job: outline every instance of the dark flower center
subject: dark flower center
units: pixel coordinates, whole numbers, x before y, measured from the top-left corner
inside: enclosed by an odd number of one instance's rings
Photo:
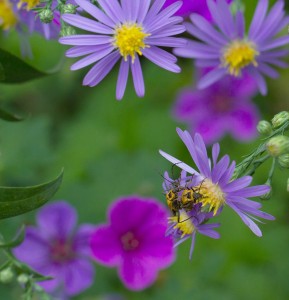
[[[121,239],[121,240],[124,250],[126,250],[128,251],[136,249],[139,245],[139,241],[137,240],[132,232],[128,232],[122,236]]]
[[[231,111],[232,107],[232,99],[227,95],[215,95],[212,100],[211,104],[215,113],[223,114],[228,112]]]
[[[65,262],[71,260],[75,255],[74,251],[73,251],[71,243],[70,243],[66,241],[54,241],[51,248],[51,254],[53,261],[58,262]]]

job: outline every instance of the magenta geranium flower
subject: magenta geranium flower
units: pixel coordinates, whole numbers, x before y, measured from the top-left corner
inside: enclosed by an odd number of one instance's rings
[[[92,236],[91,243],[92,252],[97,262],[109,267],[117,267],[120,278],[126,287],[132,290],[141,290],[151,285],[157,278],[159,270],[167,267],[173,262],[175,258],[172,239],[165,236],[167,228],[167,219],[168,215],[166,209],[154,199],[141,198],[137,196],[122,198],[113,203],[110,208],[108,214],[108,224],[99,225]]]
[[[140,57],[143,56],[160,67],[169,71],[177,73],[181,70],[176,64],[177,58],[162,48],[181,47],[185,45],[186,41],[174,36],[185,31],[185,27],[181,23],[183,18],[173,15],[181,5],[180,1],[177,2],[163,10],[161,10],[165,0],[128,0],[124,1],[110,0],[97,0],[100,8],[86,0],[74,0],[78,5],[94,19],[71,14],[64,14],[62,17],[63,21],[71,25],[89,32],[91,34],[82,34],[63,37],[59,39],[59,43],[74,46],[66,52],[66,56],[71,57],[83,57],[71,66],[71,70],[77,70],[88,66],[93,65],[84,78],[83,84],[92,87],[100,83],[120,60],[120,65],[116,91],[116,97],[118,100],[122,99],[126,88],[129,72],[131,71],[133,81],[136,93],[139,97],[143,97],[145,93],[145,88],[141,64]]]
[[[259,89],[262,95],[267,94],[267,88],[265,77],[277,78],[279,75],[275,68],[286,68],[289,66],[283,60],[288,54],[289,35],[278,36],[283,29],[288,26],[289,18],[285,13],[284,8],[284,1],[280,0],[275,3],[270,10],[268,8],[269,0],[259,0],[251,24],[247,27],[244,15],[240,10],[233,16],[228,5],[225,0],[207,0],[210,12],[216,27],[211,24],[203,17],[197,14],[190,15],[191,23],[185,23],[187,30],[194,38],[198,38],[201,41],[189,41],[186,46],[177,49],[173,52],[181,57],[192,58],[196,59],[199,66],[204,67],[212,67],[211,71],[201,78],[198,84],[198,89],[206,88],[228,74],[237,77],[242,77],[245,70],[256,80]],[[283,46],[287,46],[287,49],[282,49]]]
[[[14,249],[14,255],[21,261],[27,264],[41,274],[53,277],[53,279],[39,283],[48,293],[60,293],[68,296],[77,294],[88,288],[93,283],[94,275],[94,268],[92,264],[89,260],[91,253],[89,245],[89,239],[95,227],[91,225],[85,224],[76,228],[77,215],[75,209],[67,203],[63,201],[59,201],[45,206],[37,213],[37,227],[31,226],[27,226],[24,242],[18,247]]]
[[[216,83],[205,89],[199,90],[193,87],[181,90],[177,97],[173,110],[173,114],[177,120],[187,123],[191,132],[197,132],[201,134],[206,144],[210,144],[220,139],[227,133],[231,134],[236,140],[247,141],[256,137],[257,133],[256,128],[259,117],[258,108],[251,102],[251,98],[257,93],[257,86],[254,79],[246,73],[242,78],[236,78],[228,75]]]
[[[175,14],[180,16],[187,17],[192,13],[197,13],[201,15],[209,21],[212,21],[212,17],[210,13],[208,8],[207,1],[205,0],[183,0],[183,3],[181,7]],[[164,3],[164,8],[170,5],[179,0],[166,0],[165,5]],[[229,3],[233,2],[231,1],[233,0],[225,0]]]

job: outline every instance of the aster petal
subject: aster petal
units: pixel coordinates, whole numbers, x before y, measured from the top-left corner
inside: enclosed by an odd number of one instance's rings
[[[274,40],[270,41],[270,43],[267,43],[262,46],[260,46],[260,51],[266,51],[271,50],[271,49],[280,47],[289,43],[289,36],[283,36],[278,38],[277,38]]]
[[[105,47],[104,49],[91,54],[81,59],[75,63],[69,68],[72,70],[77,70],[83,68],[96,62],[100,60],[104,57],[111,53],[114,49],[114,47],[110,45],[106,45],[106,49]]]
[[[76,211],[72,206],[67,203],[63,201],[60,201],[43,207],[37,214],[37,223],[42,233],[43,237],[62,240],[68,239],[71,235],[76,225],[77,219],[77,215]]]
[[[201,225],[199,229],[198,227],[198,232],[202,234],[203,235],[216,239],[219,239],[220,237],[220,233],[217,232],[213,230],[209,229],[202,229]]]
[[[142,24],[147,14],[151,1],[152,0],[149,0],[145,1],[140,1],[139,11],[138,15],[137,20],[138,23]]]
[[[230,193],[236,191],[238,191],[250,185],[252,181],[252,177],[250,176],[246,176],[236,179],[229,183],[224,187],[223,186],[223,191],[226,193]]]
[[[260,72],[266,75],[271,78],[274,78],[275,79],[279,77],[279,73],[274,69],[267,64],[265,63],[259,63],[259,68]]]
[[[267,85],[265,80],[263,76],[258,71],[254,69],[250,69],[250,72],[252,76],[256,81],[260,92],[262,95],[266,95],[267,93]]]
[[[234,202],[234,204],[243,204],[250,207],[257,209],[260,209],[262,207],[261,203],[254,201],[250,200],[240,196],[236,196],[228,195],[226,200]]]
[[[212,171],[211,177],[213,182],[214,183],[218,183],[220,179],[226,171],[228,168],[230,161],[230,159],[228,155],[224,155],[221,160],[215,165]]]
[[[114,230],[109,226],[103,225],[99,225],[94,232],[91,237],[90,244],[93,256],[93,257],[97,262],[106,266],[112,267],[116,266],[120,264],[122,260],[122,252],[123,250],[118,236]]]
[[[84,259],[75,259],[65,266],[63,275],[64,279],[65,290],[67,295],[73,295],[77,294],[91,286],[93,284],[94,276],[94,268],[93,266],[88,260]]]
[[[191,237],[190,235],[185,235],[185,236],[181,238],[176,242],[175,241],[174,248],[175,248],[185,241]],[[174,227],[175,225],[176,224],[171,225]]]
[[[100,61],[90,69],[90,70],[84,78],[83,83],[83,85],[86,85],[93,86],[100,82],[110,71],[119,59],[120,58],[120,54],[116,51],[111,53]]]
[[[152,45],[168,47],[181,47],[186,45],[186,40],[181,38],[173,37],[161,37],[157,38],[153,37],[149,37],[146,41],[148,45]],[[148,51],[152,49],[147,49]]]
[[[181,71],[180,67],[170,60],[167,59],[167,54],[164,53],[163,50],[157,47],[153,46],[152,46],[148,49],[143,49],[143,54],[144,56],[155,64],[163,68],[172,72],[178,73]]]
[[[189,258],[191,261],[193,253],[195,244],[196,232],[195,230],[192,234],[192,239],[190,249]]]
[[[121,100],[122,99],[126,88],[129,71],[129,61],[124,61],[126,60],[122,59],[119,71],[117,83],[116,92],[116,96],[117,100]]]
[[[259,0],[258,4],[255,11],[254,16],[249,29],[249,34],[248,34],[250,39],[254,40],[259,31],[262,26],[263,22],[265,18],[268,7],[268,0]]]
[[[199,89],[203,89],[206,88],[214,83],[223,77],[226,73],[226,69],[224,68],[217,68],[209,72],[204,76],[202,77],[198,83],[198,87]]]
[[[109,34],[113,34],[113,29],[105,25],[92,20],[78,15],[72,14],[62,14],[62,19],[67,23],[71,25],[82,29],[88,31],[96,33]]]
[[[280,59],[275,58],[269,58],[271,59],[266,59],[262,60],[264,61],[271,64],[272,65],[282,68],[286,68],[288,67],[288,63],[285,62],[280,60]]]
[[[254,208],[245,205],[241,203],[237,204],[234,203],[242,212],[246,214],[250,217],[252,217],[252,215],[258,217],[269,220],[275,220],[275,217],[269,214]]]
[[[75,46],[66,51],[66,56],[71,58],[76,57],[82,56],[93,53],[93,52],[102,51],[102,50],[107,48],[109,46],[106,44],[102,45],[94,46]]]
[[[59,39],[59,43],[67,45],[71,45],[76,46],[74,45],[84,46],[95,45],[99,45],[111,43],[111,38],[110,36],[100,35],[72,35],[70,36],[62,37]]]
[[[150,19],[155,17],[159,12],[163,6],[166,0],[155,0],[152,5],[147,14],[146,19]]]
[[[107,16],[110,16],[113,20],[117,20],[123,22],[125,22],[123,11],[118,1],[119,0],[97,0],[101,7],[103,9]]]
[[[134,86],[136,93],[138,96],[139,97],[143,97],[145,93],[145,89],[143,75],[141,66],[138,55],[136,55],[133,63],[131,62],[130,64],[132,75]]]
[[[215,143],[212,148],[212,153],[213,165],[216,165],[220,151],[220,147],[219,143]]]
[[[104,24],[110,27],[114,28],[116,24],[114,21],[105,14],[104,14],[102,10],[101,10],[93,4],[86,0],[74,0],[76,4],[77,4],[87,13]]]
[[[166,159],[172,163],[177,165],[180,168],[191,174],[195,174],[199,175],[199,172],[198,172],[194,169],[181,161],[179,159],[175,158],[172,156],[166,153],[161,150],[159,150],[159,153]]]
[[[244,14],[242,12],[238,11],[237,10],[236,17],[236,23],[237,35],[241,40],[244,36],[245,32],[245,25]]]
[[[184,32],[185,31],[185,27],[182,25],[176,25],[174,26],[169,26],[166,28],[160,31],[157,31],[157,33],[154,33],[153,36],[154,39],[158,38],[167,37],[174,35],[176,35]],[[185,43],[183,42],[185,45],[186,43],[185,41]],[[186,39],[181,39],[184,40]],[[176,47],[175,45],[174,47]]]
[[[119,275],[123,282],[125,286],[131,290],[141,290],[153,284],[157,277],[158,272],[155,267],[155,261],[145,257],[140,258],[132,256],[126,258],[121,266],[119,270]]]
[[[222,187],[228,183],[233,175],[233,174],[235,170],[235,166],[236,164],[234,160],[228,169],[227,169],[223,175],[219,180],[219,185]]]
[[[182,23],[183,19],[180,17],[176,16],[172,16],[167,20],[166,21],[159,24],[159,26],[152,28],[151,32],[150,30],[151,35],[160,34],[165,30],[167,30],[174,27],[174,25],[181,23]],[[185,31],[185,27],[183,25],[178,25],[182,27],[183,27],[184,31]]]
[[[232,193],[232,195],[236,196],[247,197],[254,197],[261,196],[269,192],[270,191],[270,187],[267,185],[257,185],[259,186],[255,186],[244,188],[243,189],[238,191],[238,190]]]

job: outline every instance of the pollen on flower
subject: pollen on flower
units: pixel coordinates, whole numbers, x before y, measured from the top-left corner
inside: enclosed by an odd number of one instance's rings
[[[127,57],[130,56],[132,57],[132,62],[134,62],[136,53],[139,55],[143,55],[141,49],[145,48],[150,46],[145,44],[145,38],[151,35],[144,32],[142,26],[136,23],[124,23],[116,28],[115,31],[113,45],[118,48],[120,53],[124,58],[125,61],[127,61]]]
[[[176,223],[176,226],[175,224],[174,229],[177,229],[181,231],[182,233],[182,237],[186,235],[192,234],[195,229],[190,217],[186,212],[182,210],[180,213],[179,219],[178,220],[178,216],[169,217],[168,219],[170,223]]]
[[[225,47],[222,59],[222,65],[228,69],[229,74],[236,76],[239,76],[243,68],[251,64],[256,67],[257,67],[256,57],[260,54],[256,49],[256,46],[251,42],[243,40],[235,40],[226,47]]]
[[[17,22],[17,20],[16,16],[13,11],[13,9],[11,3],[7,0],[0,0],[0,27],[1,27],[5,30],[7,30],[14,26]]]
[[[28,11],[35,7],[39,4],[40,4],[40,0],[20,0],[18,4],[17,5],[18,9],[22,8],[22,6],[26,4],[25,9],[26,7],[27,12]]]
[[[202,207],[208,206],[208,211],[213,211],[214,215],[216,215],[216,214],[220,207],[221,207],[225,204],[226,200],[224,192],[223,192],[218,184],[214,184],[211,180],[207,179],[204,180],[204,181],[200,183],[200,185],[195,188],[199,189],[199,192],[202,196],[198,202],[202,203]]]

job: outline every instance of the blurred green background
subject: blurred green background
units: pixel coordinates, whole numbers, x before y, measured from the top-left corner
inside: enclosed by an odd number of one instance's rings
[[[64,59],[65,48],[55,41],[49,42],[36,35],[30,39],[35,59],[26,61],[42,70],[51,70],[56,67],[62,69],[58,73],[43,79],[20,85],[0,85],[0,104],[26,117],[25,121],[17,123],[0,122],[0,184],[13,186],[34,185],[54,178],[63,166],[65,171],[63,185],[53,200],[64,199],[77,208],[80,222],[98,224],[106,221],[106,210],[110,203],[120,196],[136,194],[156,198],[165,203],[161,187],[163,170],[170,170],[171,166],[157,153],[161,149],[191,164],[191,158],[174,130],[178,126],[185,130],[184,124],[178,124],[171,118],[171,108],[179,88],[192,84],[193,62],[181,60],[182,74],[172,74],[148,62],[144,62],[143,69],[146,87],[146,95],[142,100],[136,97],[130,79],[124,99],[120,102],[115,100],[116,68],[99,86],[92,88],[80,86],[87,69],[73,72],[68,69],[74,59]],[[198,235],[192,262],[188,259],[190,242],[185,243],[178,247],[177,259],[171,267],[161,272],[158,281],[150,288],[141,292],[132,292],[125,289],[118,278],[116,270],[96,265],[96,277],[94,286],[74,299],[92,300],[103,299],[105,295],[118,294],[127,299],[242,299],[266,300],[289,298],[289,195],[286,189],[288,172],[276,170],[273,185],[274,192],[270,201],[264,201],[264,210],[276,216],[276,221],[261,226],[263,238],[255,237],[233,211],[227,208],[218,219],[222,224],[219,230],[222,236],[220,240],[214,240]],[[257,96],[253,101],[260,107],[262,118],[270,119],[281,110],[289,110],[289,70],[284,70],[277,81],[268,80],[269,92],[266,97]],[[237,163],[258,144],[260,140],[246,144],[241,144],[227,137],[221,143],[222,154],[228,153]],[[33,224],[35,212],[0,222],[1,230],[7,238],[12,236],[22,223]],[[0,36],[0,47],[20,56],[18,34],[12,33],[8,36]],[[0,300],[20,299],[21,289],[11,285],[0,284]],[[254,184],[264,184],[270,164],[262,166],[254,178]],[[251,16],[256,2],[246,0],[247,18]]]

